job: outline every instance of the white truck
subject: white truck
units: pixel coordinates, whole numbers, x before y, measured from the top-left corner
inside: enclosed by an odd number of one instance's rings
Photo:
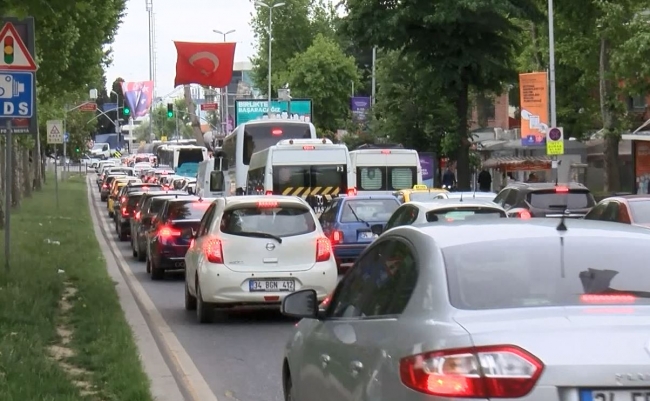
[[[111,158],[112,154],[111,153],[110,145],[107,143],[95,143],[91,149],[90,152],[90,157],[93,158],[103,159],[103,160]]]
[[[222,171],[222,158],[211,158],[198,163],[198,167],[195,194],[198,196],[205,198],[211,198],[229,195],[230,182],[225,179],[224,171]]]

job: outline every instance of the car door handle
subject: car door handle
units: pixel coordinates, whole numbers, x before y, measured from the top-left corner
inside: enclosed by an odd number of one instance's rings
[[[355,375],[359,373],[363,368],[363,364],[359,361],[353,361],[352,363],[351,361],[350,367],[353,375]]]
[[[320,356],[322,367],[324,368],[328,365],[331,359],[329,355],[325,354],[323,354]]]

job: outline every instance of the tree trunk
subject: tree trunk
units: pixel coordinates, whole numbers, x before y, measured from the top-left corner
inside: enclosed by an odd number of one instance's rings
[[[471,175],[469,151],[470,145],[468,138],[468,120],[469,98],[469,87],[467,83],[463,81],[462,88],[457,92],[456,107],[458,122],[456,132],[460,139],[460,143],[457,155],[457,162],[456,166],[457,172],[457,184],[459,190],[470,190]]]
[[[29,149],[25,148],[22,151],[22,161],[23,183],[23,194],[25,198],[30,198],[32,194],[33,181],[30,167],[29,156]]]
[[[604,192],[616,192],[620,190],[620,177],[618,160],[619,156],[618,148],[620,139],[619,132],[617,132],[615,111],[613,106],[614,98],[613,87],[611,79],[608,75],[610,71],[609,56],[610,47],[607,39],[602,38],[600,45],[599,76],[599,85],[600,105],[605,142],[604,143]]]
[[[34,189],[39,192],[42,188],[42,184],[44,181],[44,176],[41,169],[42,167],[41,146],[40,139],[40,132],[37,128],[37,133],[36,144],[33,156],[34,185]]]
[[[11,195],[12,199],[11,206],[14,208],[19,208],[21,199],[21,170],[19,157],[19,152],[17,152],[17,145],[15,142],[11,144],[12,162],[12,182]]]
[[[199,118],[196,114],[196,110],[195,105],[192,98],[191,89],[191,85],[184,85],[184,98],[187,106],[187,110],[190,117],[191,125],[193,131],[194,137],[197,141],[197,145],[203,146],[203,134],[201,130],[201,126]]]

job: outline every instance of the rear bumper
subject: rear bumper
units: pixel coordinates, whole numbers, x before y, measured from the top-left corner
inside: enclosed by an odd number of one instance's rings
[[[177,246],[169,247],[165,246],[158,249],[156,253],[156,268],[164,270],[178,270],[185,269],[185,255],[190,246]]]
[[[351,244],[339,244],[333,246],[333,250],[335,258],[339,263],[353,263],[360,255],[371,243],[353,243]]]
[[[266,269],[244,273],[240,272],[232,272],[223,265],[205,263],[204,268],[199,269],[199,280],[204,301],[214,303],[233,306],[242,305],[266,305],[280,302],[289,292],[250,292],[250,279],[260,280],[267,279],[294,280],[296,291],[307,289],[312,289],[316,291],[318,300],[323,300],[333,291],[337,284],[338,274],[334,258],[328,261],[317,263],[310,270],[293,272],[276,271],[270,272]]]

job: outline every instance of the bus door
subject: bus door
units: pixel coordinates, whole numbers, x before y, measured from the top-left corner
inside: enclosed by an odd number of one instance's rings
[[[319,208],[327,206],[331,199],[347,192],[348,187],[347,176],[347,168],[345,164],[331,164],[327,165],[304,165],[300,166],[288,165],[273,166],[273,193],[282,195],[297,196],[307,200],[317,212]]]

